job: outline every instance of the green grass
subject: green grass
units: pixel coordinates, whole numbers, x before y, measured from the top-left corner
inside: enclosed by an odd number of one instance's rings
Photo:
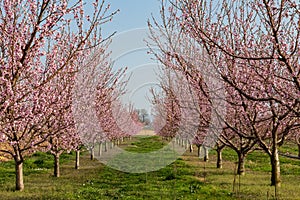
[[[135,138],[134,136],[134,141],[131,141],[129,146],[128,144],[125,149],[128,151],[133,152],[145,153],[153,151],[158,150],[168,143],[166,141],[162,141],[160,137],[156,136],[136,136]]]
[[[38,153],[27,159],[24,165],[25,181],[25,189],[22,193],[14,191],[14,167],[13,162],[0,163],[0,199],[31,199],[35,200],[40,199],[99,199],[103,200],[124,199],[185,199],[189,200],[204,199],[268,199],[274,199],[274,187],[269,186],[270,182],[269,163],[268,157],[262,152],[254,152],[249,155],[246,160],[246,176],[234,177],[234,163],[237,157],[233,151],[225,149],[223,154],[224,162],[222,169],[215,169],[215,153],[210,151],[210,158],[209,162],[205,163],[199,160],[196,156],[196,152],[190,153],[188,152],[173,163],[157,171],[145,173],[126,173],[112,169],[102,164],[98,160],[91,161],[87,152],[83,153],[81,157],[81,166],[79,170],[74,169],[75,154],[65,154],[61,157],[62,165],[60,178],[56,178],[52,176],[53,170],[53,161],[52,155],[42,153]],[[300,176],[299,168],[300,164],[298,160],[281,157],[282,177],[283,182],[282,186],[279,190],[279,199],[300,199],[300,192],[297,186],[300,185]],[[156,136],[150,137],[136,137],[121,146],[128,151],[135,152],[151,152],[161,148],[167,143]],[[235,178],[236,183],[233,189],[233,182]],[[294,149],[292,145],[286,148]],[[240,187],[238,183],[240,180]]]

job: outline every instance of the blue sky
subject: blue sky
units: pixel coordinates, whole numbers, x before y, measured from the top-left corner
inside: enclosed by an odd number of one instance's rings
[[[151,14],[157,17],[159,16],[160,0],[111,0],[106,2],[111,4],[111,12],[120,9],[120,13],[116,14],[112,21],[103,26],[103,35],[107,36],[117,30],[117,34],[112,38],[112,42],[110,50],[112,51],[112,59],[114,62],[114,68],[118,69],[119,68],[128,67],[128,74],[131,78],[128,84],[128,91],[122,99],[123,103],[127,103],[129,102],[133,103],[136,108],[146,108],[150,113],[151,107],[150,103],[147,98],[152,96],[148,92],[150,88],[155,86],[158,82],[156,75],[158,67],[157,62],[152,59],[147,53],[148,50],[144,39],[147,39],[147,20],[151,18]]]
[[[130,29],[146,27],[147,25],[147,20],[150,18],[152,13],[155,17],[159,15],[160,0],[109,0],[106,2],[111,4],[111,11],[116,11],[114,10],[120,9],[120,12],[114,17],[113,21],[107,24],[103,27],[103,30],[104,34],[109,33],[116,31],[119,33],[123,31],[126,31]]]

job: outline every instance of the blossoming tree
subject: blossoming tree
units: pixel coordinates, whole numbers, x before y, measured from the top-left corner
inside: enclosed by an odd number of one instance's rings
[[[16,190],[24,190],[23,175],[23,168],[24,156],[28,155],[33,152],[51,136],[55,134],[55,132],[44,131],[49,121],[55,114],[52,106],[56,101],[51,94],[51,90],[50,81],[67,69],[74,69],[75,60],[81,55],[85,49],[96,45],[88,42],[89,38],[99,36],[91,34],[103,23],[111,19],[112,15],[107,13],[108,9],[103,2],[95,1],[91,6],[92,14],[86,15],[83,0],[74,1],[72,5],[67,0],[59,1],[45,0],[41,1],[29,0],[24,1],[18,0],[0,0],[0,90],[1,94],[0,99],[0,134],[1,142],[5,144],[8,148],[0,149],[0,151],[10,155],[14,158],[16,169]]]

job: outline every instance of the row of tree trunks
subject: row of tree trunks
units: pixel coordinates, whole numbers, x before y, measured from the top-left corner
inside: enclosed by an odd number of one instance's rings
[[[280,164],[279,157],[278,148],[273,148],[273,151],[271,155],[270,155],[272,171],[271,169],[271,185],[274,186],[280,187],[281,183],[280,174]],[[237,153],[238,157],[237,168],[236,174],[241,175],[245,175],[245,159],[247,155],[239,152]],[[225,146],[221,147],[223,148],[217,148],[216,150],[217,154],[217,158],[216,167],[218,168],[222,168],[222,152]],[[198,157],[202,156],[201,153],[202,149],[204,151],[204,155],[203,159],[206,163],[208,160],[208,149],[200,145],[198,145]]]
[[[202,149],[203,151],[203,158],[204,162],[207,162],[209,159],[209,148],[203,145],[197,145],[197,156],[200,158],[202,158]]]
[[[14,158],[15,162],[16,178],[16,190],[20,191],[24,190],[24,184],[23,163],[24,163],[22,158],[18,155],[17,154]],[[60,177],[60,154],[53,154],[54,158],[54,177]],[[79,150],[75,152],[77,153],[76,154],[75,169],[79,169],[79,162],[80,150]]]

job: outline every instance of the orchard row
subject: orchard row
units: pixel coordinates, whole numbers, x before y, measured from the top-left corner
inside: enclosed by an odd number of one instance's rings
[[[163,65],[160,85],[163,90],[152,90],[155,109],[154,129],[162,136],[184,138],[198,146],[203,146],[204,150],[216,146],[218,154],[218,167],[221,167],[221,154],[224,147],[230,147],[238,154],[238,174],[245,174],[244,161],[249,153],[258,149],[262,150],[269,156],[272,169],[271,185],[279,187],[281,183],[280,172],[279,147],[289,140],[295,142],[300,149],[300,38],[300,5],[292,0],[261,1],[257,0],[246,1],[232,0],[213,1],[189,0],[177,1],[162,1],[161,19],[153,19],[149,21],[150,36],[149,45],[153,54]]]
[[[110,37],[103,39],[100,30],[103,24],[109,22],[118,11],[109,12],[109,5],[102,1],[96,1],[87,3],[81,0],[70,2],[66,0],[58,1],[46,0],[40,1],[0,0],[0,126],[0,155],[14,160],[16,168],[16,190],[24,190],[23,175],[23,164],[26,157],[37,151],[51,152],[55,157],[55,176],[59,176],[59,157],[63,151],[77,150],[84,144],[88,144],[90,149],[95,142],[102,142],[115,139],[134,134],[140,130],[142,126],[138,121],[137,114],[127,105],[122,105],[119,98],[123,92],[123,85],[127,82],[124,78],[125,69],[114,71],[110,62],[107,49]],[[80,130],[85,130],[84,134],[79,134]],[[89,121],[91,124],[82,124]]]

